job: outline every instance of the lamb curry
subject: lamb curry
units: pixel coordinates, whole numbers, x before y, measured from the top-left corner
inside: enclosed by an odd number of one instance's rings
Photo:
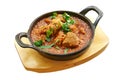
[[[35,46],[45,51],[49,52],[53,54],[68,54],[72,52],[75,52],[81,49],[88,43],[92,36],[92,32],[88,24],[84,22],[84,21],[65,12],[63,14],[59,14],[55,12],[53,12],[51,16],[41,19],[43,20],[38,21],[36,25],[33,28],[31,32],[31,35],[30,35],[33,42]]]

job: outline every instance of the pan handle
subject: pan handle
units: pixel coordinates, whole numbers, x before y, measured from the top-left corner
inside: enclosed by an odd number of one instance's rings
[[[32,45],[26,44],[22,42],[21,38],[24,37],[28,38],[27,33],[23,32],[19,33],[15,36],[16,41],[21,47],[26,48],[34,48]]]
[[[98,16],[93,24],[95,27],[95,29],[99,21],[102,17],[103,16],[103,12],[98,8],[95,6],[88,6],[88,7],[84,9],[79,13],[85,16],[85,14],[89,12],[91,10],[95,11],[98,15]]]

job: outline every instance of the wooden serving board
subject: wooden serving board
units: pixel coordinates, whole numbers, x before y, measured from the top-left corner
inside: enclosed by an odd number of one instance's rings
[[[94,39],[91,45],[87,51],[82,55],[77,58],[73,59],[74,60],[62,61],[58,61],[52,60],[42,56],[43,55],[41,55],[36,51],[30,48],[23,48],[18,45],[16,41],[15,42],[15,46],[17,50],[21,60],[24,66],[27,70],[29,70],[37,72],[49,72],[61,70],[69,68],[74,66],[79,65],[85,62],[86,62],[100,54],[107,46],[109,42],[109,40],[107,36],[105,34],[101,29],[100,27],[97,27],[95,33]],[[24,43],[29,43],[28,39],[24,38],[22,39]]]

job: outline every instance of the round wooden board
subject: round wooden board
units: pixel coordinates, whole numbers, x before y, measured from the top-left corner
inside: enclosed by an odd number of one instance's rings
[[[61,70],[69,68],[74,66],[79,65],[85,62],[86,62],[100,54],[107,46],[109,42],[109,40],[107,36],[105,34],[101,29],[100,27],[97,27],[95,33],[94,39],[91,45],[87,51],[82,55],[77,58],[73,59],[74,60],[62,61],[57,61],[46,58],[42,56],[36,51],[30,48],[23,48],[18,45],[16,41],[15,42],[15,46],[17,50],[21,60],[24,66],[27,70],[29,70],[37,72],[49,72]],[[22,39],[24,43],[29,43],[28,39],[24,38]]]

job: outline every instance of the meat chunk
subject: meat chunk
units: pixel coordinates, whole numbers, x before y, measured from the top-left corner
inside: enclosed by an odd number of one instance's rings
[[[81,26],[80,31],[83,35],[84,34],[86,33],[84,28],[82,27]]]
[[[61,31],[60,30],[57,36],[54,40],[55,43],[57,41],[56,45],[62,45],[62,43],[66,35],[64,34],[64,32]],[[58,40],[58,41],[57,41]]]
[[[70,25],[70,28],[72,32],[77,33],[79,32],[79,29],[74,25]]]
[[[54,35],[60,30],[62,23],[59,18],[55,18],[54,20],[53,18],[51,22],[48,26],[53,29],[53,35]]]
[[[61,14],[57,14],[59,15],[57,17],[63,22],[65,22],[65,20]]]
[[[52,33],[53,37],[60,29],[61,28],[54,24],[49,24],[49,27],[53,29],[53,35]]]
[[[52,20],[49,18],[45,18],[44,21],[48,24],[50,24]]]
[[[62,26],[62,22],[61,22],[60,18],[56,18],[52,20],[52,24],[56,25],[57,27],[61,27]]]
[[[40,33],[40,34],[47,33],[45,32],[51,28],[48,26],[41,26],[39,27]]]
[[[68,32],[62,44],[67,47],[72,47],[70,48],[75,47],[77,47],[79,44],[79,39],[76,35],[76,34],[72,32]]]

